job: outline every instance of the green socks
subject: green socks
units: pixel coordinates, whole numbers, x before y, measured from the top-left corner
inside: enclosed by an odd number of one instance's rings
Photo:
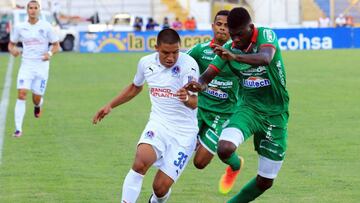
[[[246,203],[251,201],[255,199],[263,193],[265,192],[256,187],[256,177],[252,179],[240,190],[241,191],[232,198],[226,203]]]
[[[241,162],[239,158],[236,154],[235,152],[229,157],[231,158],[229,158],[225,161],[223,162],[229,165],[233,171],[239,170],[241,166]]]

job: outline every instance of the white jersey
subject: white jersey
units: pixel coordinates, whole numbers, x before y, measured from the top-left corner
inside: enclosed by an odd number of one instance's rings
[[[58,37],[52,28],[52,26],[47,22],[42,20],[38,20],[37,24],[31,24],[27,21],[21,24],[15,28],[13,33],[11,34],[10,41],[14,43],[21,41],[23,46],[23,50],[22,57],[24,61],[28,59],[33,60],[41,60],[44,54],[48,52],[49,48],[49,43],[54,43],[59,41]]]
[[[180,53],[176,63],[172,68],[167,68],[160,64],[157,52],[141,58],[138,64],[138,68],[133,83],[137,86],[142,86],[146,81],[148,84],[149,91],[152,107],[151,109],[150,120],[162,123],[168,127],[188,135],[189,136],[194,136],[193,132],[198,130],[196,113],[198,112],[188,107],[175,96],[176,92],[191,80],[198,80],[199,74],[199,69],[195,59],[184,53]]]

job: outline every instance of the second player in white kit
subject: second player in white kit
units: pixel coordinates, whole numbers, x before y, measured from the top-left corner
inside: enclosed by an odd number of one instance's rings
[[[153,183],[153,193],[148,202],[155,203],[166,202],[170,195],[172,185],[179,177],[185,168],[195,149],[196,145],[196,138],[198,130],[196,114],[197,102],[197,95],[187,91],[182,87],[190,81],[198,79],[199,75],[198,65],[193,58],[183,53],[179,53],[180,47],[180,38],[176,31],[169,29],[165,29],[158,34],[156,47],[157,52],[144,57],[139,61],[136,75],[132,83],[127,87],[115,98],[109,103],[99,110],[94,117],[93,122],[96,123],[106,116],[113,108],[130,100],[140,92],[145,82],[148,84],[150,98],[152,106],[149,120],[141,136],[137,146],[136,156],[132,168],[128,173],[124,181],[123,186],[121,203],[135,203],[141,191],[143,178],[148,169],[153,165],[159,168]]]
[[[22,42],[23,48],[21,66],[18,73],[17,81],[18,97],[15,108],[15,124],[16,130],[14,134],[15,137],[20,137],[22,134],[22,125],[25,113],[26,102],[26,94],[27,90],[31,90],[33,94],[34,112],[35,117],[39,117],[41,110],[40,108],[43,102],[43,95],[44,95],[48,79],[49,67],[49,60],[54,53],[58,51],[59,47],[58,37],[53,30],[51,25],[47,22],[39,19],[40,6],[37,1],[30,1],[27,6],[28,20],[15,28],[13,33],[11,33],[9,47],[8,45],[9,51],[15,57],[21,54],[15,45],[19,42]],[[53,47],[49,50],[49,43]]]

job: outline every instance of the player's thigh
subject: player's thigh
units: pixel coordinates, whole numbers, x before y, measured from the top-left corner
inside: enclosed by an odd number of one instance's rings
[[[212,154],[216,154],[218,142],[222,129],[223,124],[229,119],[230,115],[228,114],[224,114],[207,111],[204,110],[200,110],[198,114],[199,115],[201,116],[202,123],[203,123],[200,129],[199,130],[198,138],[200,143],[203,147],[204,148]]]
[[[258,154],[271,160],[278,161],[283,161],[287,147],[287,133],[288,113],[284,113],[279,115],[269,117],[262,122],[263,128],[265,130],[255,133],[254,138],[254,145],[255,149],[258,153]]]
[[[19,70],[17,77],[17,89],[31,90],[31,85],[33,81],[35,78],[35,72],[30,69],[29,67],[22,65]]]
[[[259,124],[261,120],[260,115],[255,112],[251,109],[243,107],[242,107],[230,117],[230,119],[224,123],[223,127],[224,127],[220,137],[219,139],[233,143],[236,147],[240,144],[247,140],[251,135],[260,130],[261,130],[261,126]]]
[[[195,133],[193,138],[188,138],[193,140],[190,145],[186,146],[182,146],[179,142],[173,138],[169,138],[167,142],[166,153],[163,154],[162,163],[158,165],[158,168],[163,172],[170,177],[176,182],[178,178],[179,178],[186,167],[191,157],[194,152],[196,144]]]
[[[43,69],[37,71],[36,76],[31,85],[31,89],[33,93],[37,95],[41,95],[41,96],[45,94],[46,86],[47,88],[48,78],[48,70],[47,68],[43,68]],[[43,66],[45,65],[43,64],[42,64]]]

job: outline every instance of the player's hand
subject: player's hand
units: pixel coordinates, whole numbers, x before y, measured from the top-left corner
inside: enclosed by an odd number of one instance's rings
[[[11,55],[13,55],[15,57],[19,56],[21,52],[14,46],[11,50],[9,50]]]
[[[235,60],[235,58],[236,56],[228,50],[227,50],[221,46],[219,45],[214,44],[215,47],[213,51],[219,56],[223,59],[226,60]]]
[[[102,107],[95,115],[93,118],[93,124],[96,124],[101,121],[104,117],[110,113],[112,109],[110,105],[105,105],[107,106]]]
[[[50,57],[49,53],[45,53],[43,56],[42,60],[45,61],[46,61],[50,60],[51,56]]]
[[[183,88],[189,91],[195,92],[199,92],[204,90],[205,88],[199,83],[195,81],[191,81],[187,83]]]
[[[184,88],[179,89],[176,93],[177,98],[178,97],[181,102],[187,102],[189,99],[189,95],[188,91]]]

